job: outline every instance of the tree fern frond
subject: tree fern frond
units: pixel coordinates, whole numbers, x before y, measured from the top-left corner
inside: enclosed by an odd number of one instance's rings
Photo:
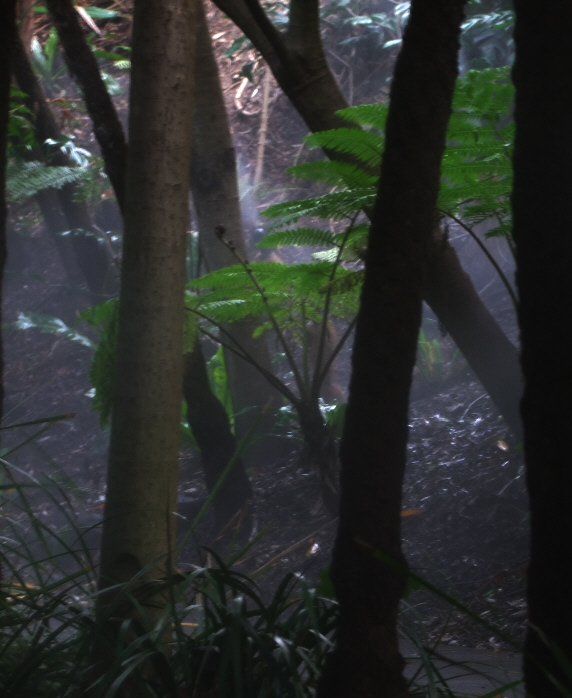
[[[283,202],[270,206],[261,213],[267,218],[280,218],[280,226],[296,222],[305,216],[313,216],[328,220],[332,219],[337,220],[351,217],[355,212],[372,206],[375,200],[375,187],[363,188],[332,192],[321,196],[306,199]]]
[[[91,326],[99,330],[100,334],[100,339],[94,354],[90,369],[90,379],[95,391],[92,403],[92,408],[99,412],[101,425],[105,426],[109,421],[111,415],[115,373],[115,367],[117,352],[117,340],[119,321],[119,298],[114,298],[96,305],[82,312],[80,317]]]
[[[304,139],[310,147],[319,147],[350,156],[361,163],[369,169],[374,171],[379,168],[383,151],[384,141],[383,135],[373,131],[369,131],[352,128],[340,128],[312,134]]]
[[[257,243],[256,247],[261,248],[272,248],[282,246],[310,246],[323,247],[335,245],[335,235],[324,229],[308,227],[297,227],[289,229],[274,231],[265,235],[263,239]]]
[[[334,186],[353,188],[363,188],[375,186],[377,177],[363,169],[353,164],[345,162],[333,160],[321,160],[317,161],[304,163],[288,168],[288,173],[299,179],[304,179],[316,182],[320,182]]]
[[[12,161],[7,164],[6,179],[6,185],[8,200],[14,203],[19,203],[34,195],[42,190],[50,188],[60,188],[67,184],[81,180],[85,175],[85,169],[79,167],[49,166],[39,161],[25,162]]]
[[[336,112],[337,115],[357,125],[364,127],[372,127],[381,132],[384,132],[388,111],[388,104],[378,103],[380,104],[370,104],[350,106]]]

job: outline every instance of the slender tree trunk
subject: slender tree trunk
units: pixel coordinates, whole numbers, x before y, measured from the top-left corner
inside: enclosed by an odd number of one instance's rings
[[[237,442],[230,428],[229,419],[224,407],[211,390],[200,343],[197,339],[193,352],[185,355],[183,392],[187,406],[187,419],[202,452],[202,461],[207,488],[210,494],[218,484],[220,488],[214,500],[215,525],[220,531],[236,513],[249,502],[253,493],[240,456],[237,453]],[[229,473],[224,471],[233,460]],[[223,478],[222,485],[218,481]]]
[[[10,107],[10,87],[13,45],[16,37],[15,12],[16,0],[5,0],[0,5],[0,328],[2,317],[2,294],[4,271],[7,256],[6,239],[6,215],[5,192],[7,140],[7,131]],[[3,416],[4,385],[3,381],[4,359],[3,342],[0,334],[0,422]]]
[[[332,578],[341,609],[336,647],[326,662],[318,694],[322,698],[364,698],[374,696],[404,698],[408,693],[397,637],[397,612],[406,581],[405,563],[401,550],[400,521],[401,498],[408,432],[408,403],[421,317],[423,287],[428,268],[428,251],[435,222],[435,210],[440,180],[440,169],[457,70],[457,55],[463,0],[414,0],[394,74],[386,132],[386,142],[378,193],[373,213],[365,274],[353,350],[349,400],[341,446],[341,487],[340,520],[333,556]],[[397,570],[390,562],[402,566]]]
[[[30,45],[34,31],[34,10],[35,0],[17,0],[17,6],[16,11],[19,34],[27,49]]]
[[[228,246],[223,244],[215,234],[215,227],[222,225],[236,250],[243,259],[247,258],[238,188],[236,156],[219,76],[202,0],[198,9],[196,77],[192,151],[191,184],[200,237],[200,243],[206,266],[209,271],[239,263]],[[260,418],[260,412],[276,395],[259,371],[231,351],[224,352],[234,410],[237,415],[236,428],[238,437],[243,437]],[[229,332],[256,362],[268,371],[272,370],[265,337],[254,339],[253,334],[258,324],[255,320],[245,320],[228,327]],[[270,427],[267,420],[258,427],[263,430]]]
[[[47,0],[47,5],[57,30],[70,73],[82,88],[87,108],[93,122],[95,135],[100,145],[106,170],[115,192],[120,208],[124,200],[125,140],[122,126],[101,76],[97,62],[86,41],[72,0]]]
[[[116,281],[112,267],[112,261],[105,248],[94,236],[78,234],[62,241],[58,234],[66,230],[79,229],[95,233],[92,220],[84,202],[77,200],[75,184],[67,184],[53,194],[39,193],[38,202],[42,213],[64,263],[71,277],[76,278],[74,266],[71,262],[69,248],[72,248],[78,266],[86,281],[95,302],[114,293],[116,289]],[[21,90],[26,93],[25,103],[35,116],[34,127],[38,143],[42,144],[48,139],[56,141],[61,137],[61,133],[38,80],[32,68],[23,43],[18,36],[14,48],[14,74]],[[55,165],[73,166],[72,162],[66,154],[60,151],[52,156],[51,163]],[[58,200],[66,220],[64,224],[55,201]]]
[[[425,284],[424,297],[464,355],[517,438],[522,434],[518,404],[522,390],[522,379],[518,364],[517,352],[481,300],[468,275],[464,272],[457,255],[442,231],[436,229],[437,238],[431,248],[431,257]],[[212,0],[215,4],[235,22],[261,53],[271,69],[278,83],[312,132],[348,126],[335,112],[348,106],[328,65],[319,34],[318,0],[291,0],[289,23],[286,33],[281,33],[271,23],[257,0]]]
[[[527,590],[529,622],[525,645],[525,681],[527,694],[535,698],[550,698],[572,694],[570,663],[572,648],[572,568],[569,563],[568,554],[572,533],[570,506],[572,495],[572,469],[570,459],[570,426],[572,422],[572,366],[570,358],[570,321],[572,317],[572,210],[569,202],[572,189],[572,138],[569,97],[572,93],[572,3],[556,2],[547,13],[538,11],[538,6],[528,0],[515,0],[516,20],[515,30],[516,60],[513,75],[516,88],[513,212],[523,369],[525,385],[522,407],[526,469],[530,502],[531,552]]]
[[[125,213],[117,362],[108,473],[106,506],[101,550],[100,589],[104,591],[117,582],[127,582],[139,573],[141,583],[164,578],[174,551],[182,377],[186,230],[188,222],[188,196],[194,49],[194,2],[190,0],[135,0],[130,105],[130,142],[127,164]],[[137,618],[145,626],[161,612],[162,596],[142,600],[150,619]],[[115,593],[112,588],[99,597],[99,617],[104,619]],[[135,613],[126,599],[125,618]]]
[[[97,64],[93,57],[77,22],[76,13],[69,0],[52,0],[50,8],[56,22],[65,51],[70,71],[77,79],[85,96],[86,104],[94,125],[94,130],[102,149],[102,153],[120,209],[124,210],[124,186],[127,145],[115,108],[102,82]],[[202,202],[207,199],[212,206],[220,206],[220,200],[209,196],[210,187],[215,186],[212,180],[220,177],[224,183],[228,182],[226,152],[220,147],[205,158],[204,147],[197,138],[195,134],[192,158],[204,163],[205,173],[201,176],[201,166],[191,168],[200,181],[197,185],[200,196],[195,193],[195,197],[199,199],[201,228],[207,230],[219,222],[218,216],[209,214]],[[222,99],[217,72],[215,76],[217,83],[214,88],[207,78],[212,75],[212,68],[209,64],[209,50],[212,55],[209,37],[202,31],[201,57],[198,63],[203,79],[199,78],[198,85],[200,92],[199,99],[213,92],[215,98]],[[216,143],[217,130],[208,125],[209,117],[219,118],[220,110],[205,103],[202,111],[195,110],[195,117],[203,119],[204,133],[199,137]],[[218,419],[219,412],[215,396],[211,394],[211,399],[204,399],[203,410],[210,406],[215,410],[214,415],[203,414],[207,418],[221,425]],[[233,511],[240,509],[247,502],[243,497],[246,488],[237,488],[232,492],[235,496]],[[202,451],[203,463],[216,463],[221,451],[217,449],[216,453]],[[229,219],[233,224],[240,219],[240,211],[232,204]],[[187,397],[190,397],[190,377],[186,373],[184,378]],[[229,432],[220,435],[227,444],[233,438],[229,428]],[[240,471],[242,479],[247,479],[241,463],[236,463],[236,471]],[[213,441],[203,440],[203,449],[217,446]],[[233,198],[224,185],[222,198]],[[219,258],[212,259],[213,268],[223,263]],[[217,122],[215,126],[222,128],[224,144],[224,133],[229,131]],[[185,372],[190,368],[190,361],[185,361]],[[99,275],[99,284],[104,283],[106,278]],[[201,188],[202,176],[207,180]],[[224,246],[219,242],[219,249],[225,250]],[[208,65],[201,66],[203,59]],[[213,478],[209,477],[206,482],[212,482]],[[248,346],[248,336],[244,342]],[[223,115],[226,120],[223,103]],[[205,123],[204,114],[208,116]]]

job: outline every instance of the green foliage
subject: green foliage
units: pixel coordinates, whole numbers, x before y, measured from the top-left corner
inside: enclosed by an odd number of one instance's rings
[[[234,413],[231,396],[228,384],[228,377],[224,355],[223,348],[219,347],[215,353],[207,363],[207,372],[211,389],[214,394],[224,407],[232,427],[234,425]],[[195,329],[198,333],[198,322]],[[186,313],[192,317],[193,313]]]
[[[448,143],[442,165],[442,183],[438,205],[443,214],[461,223],[471,233],[474,226],[486,220],[494,219],[498,222],[486,235],[510,237],[511,224],[510,193],[512,186],[512,168],[511,157],[514,126],[510,117],[514,91],[506,68],[470,72],[457,81],[452,113],[447,136]],[[288,169],[292,175],[333,187],[327,193],[305,199],[285,202],[269,207],[264,215],[281,220],[280,224],[289,226],[309,217],[338,221],[355,217],[360,210],[371,208],[375,199],[377,178],[371,173],[379,170],[383,153],[383,135],[388,105],[361,105],[340,111],[339,115],[360,128],[342,128],[310,135],[306,140],[311,147],[321,147],[338,154],[346,160],[309,162]],[[335,245],[339,235],[305,225],[275,231],[276,223],[273,230],[259,246],[312,244]],[[354,251],[356,259],[361,256],[367,237],[367,223],[353,224],[345,245],[346,251]]]
[[[187,306],[219,324],[237,321],[249,317],[273,316],[281,328],[296,331],[303,315],[306,321],[321,322],[326,290],[333,290],[332,314],[339,317],[350,316],[357,311],[357,299],[340,292],[341,285],[332,284],[332,264],[327,262],[287,265],[275,262],[257,262],[248,265],[248,274],[240,264],[212,272],[190,282],[189,287],[197,291],[208,289],[208,293],[187,296]],[[338,268],[339,282],[351,276],[354,272]],[[262,332],[270,328],[267,319],[261,326]]]
[[[13,203],[20,203],[33,196],[42,190],[53,188],[61,188],[67,184],[80,181],[86,175],[86,170],[80,167],[50,166],[38,161],[25,162],[12,160],[7,163],[6,176],[6,186],[8,200]]]
[[[30,54],[33,68],[37,75],[44,81],[51,92],[55,82],[66,70],[65,65],[57,66],[57,59],[59,47],[59,38],[56,29],[52,28],[49,33],[43,47],[36,36],[33,37],[30,49]]]
[[[514,43],[512,34],[514,25],[514,13],[511,3],[506,0],[472,0],[467,6],[467,18],[462,26],[461,42],[462,50],[462,66],[472,70],[477,70],[512,65],[514,61]]]
[[[310,135],[307,144],[340,154],[341,160],[310,162],[290,168],[290,174],[328,186],[328,192],[305,199],[280,203],[268,208],[264,215],[278,220],[259,246],[304,245],[323,248],[313,262],[288,266],[269,262],[245,263],[210,273],[191,283],[191,288],[200,294],[188,299],[188,306],[219,325],[249,317],[262,317],[260,331],[285,327],[299,339],[304,333],[300,328],[309,321],[321,323],[325,311],[335,317],[348,318],[357,310],[358,287],[361,279],[359,269],[341,263],[360,260],[366,245],[368,224],[358,218],[362,209],[371,207],[375,199],[377,178],[373,173],[379,169],[383,152],[383,132],[388,109],[386,105],[361,105],[338,112],[349,123],[362,128],[343,128]],[[448,144],[443,162],[439,209],[443,214],[460,221],[468,228],[493,217],[498,223],[488,234],[509,237],[511,224],[509,198],[512,183],[511,164],[512,124],[509,119],[513,95],[506,68],[473,71],[458,80],[448,134]],[[317,219],[328,220],[329,230],[306,223]],[[425,342],[425,355],[431,347]],[[430,363],[434,368],[435,356]]]
[[[97,594],[93,543],[98,527],[81,528],[69,503],[69,493],[49,479],[37,480],[5,462],[0,463],[0,670],[0,693],[5,698],[70,698],[81,695],[112,696],[128,681],[138,682],[132,695],[175,698],[184,695],[302,698],[312,698],[327,654],[331,648],[338,620],[338,605],[333,599],[333,587],[327,570],[322,571],[319,590],[310,588],[305,579],[292,573],[283,578],[269,599],[265,598],[255,580],[209,552],[212,563],[188,565],[182,570],[170,568],[165,576],[142,588],[147,569],[119,588],[110,614],[124,615],[125,608],[134,608],[143,615],[145,591],[153,595],[161,591],[168,600],[161,618],[145,626],[124,620],[112,641],[114,662],[105,672],[94,668],[92,654],[94,640],[109,636],[109,630],[95,614]],[[416,649],[411,662],[420,665],[411,678],[412,694],[456,696],[446,682],[449,671],[435,641],[431,641],[413,606],[405,603],[399,628]],[[410,586],[422,589],[519,649],[505,632],[477,616],[451,596],[407,570]],[[35,516],[28,497],[44,496],[65,525],[57,531]],[[154,683],[146,683],[138,669],[149,660],[155,670]],[[457,665],[454,675],[484,671],[467,665]],[[497,688],[494,694],[503,694],[520,683],[516,681]],[[554,648],[555,656],[568,666],[565,656]]]
[[[10,88],[10,105],[9,118],[7,132],[7,159],[15,158],[20,159],[27,153],[37,144],[33,124],[33,115],[31,111],[23,102],[26,95],[13,85]]]
[[[151,595],[161,589],[168,600],[163,615],[145,631],[126,620],[114,640],[113,663],[106,672],[94,671],[91,654],[95,638],[108,637],[108,630],[94,612],[97,595],[93,554],[88,542],[95,529],[81,529],[68,505],[67,493],[50,481],[38,481],[4,462],[0,466],[0,570],[0,692],[7,698],[27,696],[52,698],[84,695],[90,685],[90,696],[111,696],[127,681],[137,681],[137,696],[199,695],[212,688],[214,695],[312,697],[337,620],[337,605],[309,588],[303,578],[290,574],[280,584],[269,601],[264,600],[255,581],[211,554],[213,566],[189,565],[185,571],[171,569],[166,577],[151,583]],[[148,573],[146,569],[119,590],[111,615],[133,606],[143,615],[141,579]],[[44,495],[66,525],[61,531],[52,530],[35,516],[26,495],[30,492]],[[138,670],[142,663],[150,661],[156,672],[154,684],[144,682]]]
[[[378,52],[382,49],[393,47],[401,42],[401,38],[409,13],[409,2],[395,2],[391,12],[371,12],[371,8],[378,9],[379,4],[362,0],[357,2],[353,0],[332,0],[323,7],[321,12],[322,20],[329,28],[338,30],[341,35],[344,28],[343,34],[347,38],[340,38],[339,46],[348,46],[360,50],[364,53]],[[347,26],[351,29],[348,36]]]
[[[510,81],[508,68],[471,71],[458,81],[448,134],[449,144],[445,152],[442,170],[443,174],[438,207],[445,215],[462,220],[470,228],[488,219],[496,219],[497,225],[488,232],[487,236],[503,236],[509,240],[511,229],[510,193],[512,189],[512,144],[514,136],[514,124],[510,116],[515,91]]]
[[[114,298],[91,307],[81,313],[80,318],[99,332],[99,342],[93,356],[90,372],[90,379],[94,389],[93,408],[99,412],[101,425],[107,425],[111,416],[117,348],[117,340],[119,320],[119,299]]]

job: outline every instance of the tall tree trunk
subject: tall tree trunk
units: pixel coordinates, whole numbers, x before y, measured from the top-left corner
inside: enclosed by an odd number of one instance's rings
[[[222,225],[236,250],[243,259],[247,258],[238,188],[236,156],[217,66],[206,20],[203,0],[200,1],[198,10],[196,78],[191,167],[191,186],[199,231],[201,248],[208,271],[219,269],[239,262],[228,247],[215,235],[215,227]],[[234,410],[237,415],[236,428],[238,437],[243,437],[260,418],[260,412],[276,395],[259,371],[230,350],[224,352]],[[253,334],[258,324],[252,319],[233,324],[228,330],[242,348],[255,359],[256,363],[268,371],[272,370],[265,337],[254,339]],[[270,428],[266,420],[258,429]]]
[[[96,136],[100,143],[107,173],[109,173],[120,209],[124,210],[124,186],[127,145],[115,108],[101,80],[98,66],[91,53],[77,21],[75,10],[69,0],[50,0],[50,9],[58,26],[61,30],[60,37],[63,43],[70,71],[78,80],[86,100],[86,105],[92,119]],[[203,410],[210,406],[216,411],[213,416],[203,415],[222,426],[218,420],[219,411],[213,394],[203,402]],[[234,496],[233,510],[240,509],[246,502],[244,496],[245,488],[238,488],[232,491]],[[203,451],[203,465],[217,462],[221,452],[217,448],[216,453]],[[226,169],[210,168],[209,163],[205,164],[208,177],[225,177]],[[186,396],[190,397],[190,377],[186,372],[184,377]],[[246,474],[241,463],[237,462],[234,469],[241,474],[241,478],[246,480]],[[200,160],[204,155],[199,141],[197,152],[191,156]],[[217,446],[213,441],[203,440],[203,449]],[[213,222],[214,217],[208,218],[205,212],[206,221],[202,227],[208,228]],[[230,431],[221,436],[228,443],[233,438]],[[211,137],[212,130],[205,127],[204,138]],[[208,37],[203,36],[202,52],[210,50],[210,45],[205,49],[204,44]],[[191,363],[187,360],[184,364],[185,372],[189,370]],[[199,89],[204,90],[203,80],[199,80]],[[208,114],[211,108],[207,103],[204,108]],[[189,404],[189,409],[193,409],[195,398],[193,396],[193,405]],[[227,164],[215,159],[218,165]],[[214,477],[209,477],[206,482],[212,482]],[[213,200],[211,205],[218,205],[217,201]],[[201,193],[206,195],[209,191],[207,186],[206,191]],[[202,118],[202,112],[195,115]],[[220,248],[224,249],[223,245],[219,243]],[[208,61],[208,54],[204,59]],[[198,168],[191,168],[194,172]]]
[[[13,45],[16,37],[15,12],[16,0],[6,0],[0,4],[0,329],[2,325],[2,294],[4,271],[7,253],[6,244],[6,214],[5,193],[7,138],[7,131],[10,109],[10,89],[12,58]],[[0,422],[3,416],[4,385],[3,380],[4,360],[3,341],[0,333]]]
[[[349,400],[341,446],[341,494],[339,527],[333,553],[332,578],[341,609],[336,647],[327,660],[318,693],[321,698],[364,698],[374,696],[404,698],[408,693],[397,637],[398,604],[405,587],[406,573],[392,566],[391,562],[406,568],[401,549],[400,522],[401,498],[408,432],[408,403],[421,317],[423,285],[428,269],[428,251],[435,222],[435,210],[440,181],[440,170],[457,71],[457,55],[463,0],[413,0],[392,84],[384,154],[378,194],[374,208],[352,359]]]
[[[115,593],[112,584],[129,581],[139,572],[141,584],[164,577],[175,543],[180,408],[182,377],[186,229],[188,222],[188,191],[192,106],[192,92],[195,30],[193,0],[135,0],[130,103],[130,142],[127,162],[125,214],[117,360],[99,586],[105,592],[99,598],[99,616],[104,618]],[[142,599],[152,623],[160,612],[163,598]],[[136,613],[126,598],[126,618]],[[138,617],[138,622],[147,625],[149,621]]]
[[[518,439],[522,432],[518,403],[522,390],[522,380],[518,364],[517,352],[481,300],[468,275],[464,272],[457,255],[444,234],[437,229],[438,239],[431,247],[431,259],[425,284],[424,297],[464,355]],[[328,65],[319,32],[319,0],[291,0],[287,33],[280,33],[272,24],[257,0],[212,0],[215,4],[235,22],[261,53],[271,69],[278,83],[312,132],[349,125],[334,113],[348,105]]]
[[[572,421],[572,366],[570,358],[570,320],[572,316],[572,210],[569,202],[572,189],[572,137],[569,102],[572,91],[572,3],[556,2],[547,13],[538,11],[538,7],[527,0],[515,0],[516,20],[515,30],[516,60],[513,75],[516,88],[513,212],[523,369],[525,385],[522,407],[526,469],[530,502],[531,552],[527,590],[529,621],[525,645],[525,681],[527,694],[535,698],[549,698],[572,694],[570,663],[572,648],[572,570],[568,558],[572,529],[570,506],[572,495],[572,469],[570,459],[570,425]]]

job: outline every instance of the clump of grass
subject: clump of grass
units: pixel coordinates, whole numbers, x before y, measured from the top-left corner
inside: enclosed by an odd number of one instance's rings
[[[125,621],[114,639],[114,663],[98,676],[92,665],[93,642],[103,630],[103,621],[95,619],[96,581],[92,554],[60,487],[48,481],[39,482],[3,462],[0,489],[0,570],[0,694],[5,698],[75,697],[90,692],[90,696],[114,696],[126,681],[136,682],[138,696],[191,696],[208,689],[213,695],[302,697],[313,695],[325,654],[329,650],[337,616],[337,604],[323,598],[300,577],[290,574],[283,580],[270,601],[265,601],[255,581],[211,554],[215,566],[193,566],[184,572],[174,569],[162,583],[167,587],[169,602],[159,621],[146,633]],[[29,500],[30,491],[39,487],[65,519],[65,527],[57,533],[36,517]],[[122,588],[116,603],[139,604],[132,584]],[[153,682],[143,679],[140,670],[144,662],[153,665]]]

